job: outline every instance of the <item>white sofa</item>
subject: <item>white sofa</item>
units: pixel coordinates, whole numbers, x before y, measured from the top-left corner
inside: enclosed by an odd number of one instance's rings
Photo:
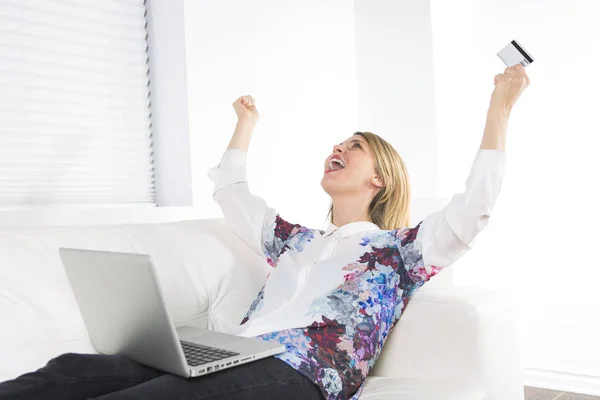
[[[52,358],[66,352],[95,353],[78,309],[58,254],[59,246],[150,254],[154,259],[169,311],[176,325],[192,324],[210,329],[219,330],[239,323],[265,278],[270,267],[229,230],[222,218],[161,223],[42,228],[5,228],[0,230],[0,382],[41,367]],[[382,355],[369,377],[361,399],[431,400],[523,400],[523,392],[520,361],[513,312],[502,299],[491,293],[462,289],[427,290],[427,285],[415,294],[385,346]]]

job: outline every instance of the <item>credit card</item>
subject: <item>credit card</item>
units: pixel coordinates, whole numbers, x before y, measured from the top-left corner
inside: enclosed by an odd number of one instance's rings
[[[500,59],[504,62],[507,67],[511,67],[519,63],[526,67],[532,63],[533,63],[534,59],[529,52],[528,52],[515,40],[510,43],[499,52],[497,54]]]

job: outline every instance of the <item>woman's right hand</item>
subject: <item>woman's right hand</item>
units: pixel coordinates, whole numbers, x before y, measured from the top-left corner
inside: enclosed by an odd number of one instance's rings
[[[499,107],[502,109],[511,111],[515,103],[522,93],[530,84],[530,80],[523,66],[519,63],[511,67],[506,68],[504,73],[498,74],[494,77],[494,82],[495,88],[492,94],[490,104],[491,107]]]
[[[234,109],[238,117],[238,120],[249,120],[254,122],[258,121],[259,117],[260,117],[257,109],[255,105],[255,101],[253,97],[249,95],[239,97],[233,104]]]

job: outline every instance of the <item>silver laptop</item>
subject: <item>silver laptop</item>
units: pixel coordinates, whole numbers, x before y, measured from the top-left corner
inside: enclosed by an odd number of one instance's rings
[[[114,252],[69,248],[60,248],[59,253],[94,348],[101,354],[122,354],[139,363],[187,378],[206,374],[263,358],[285,351],[285,345],[211,331],[193,326],[183,326],[175,328],[164,302],[151,256],[142,254]]]

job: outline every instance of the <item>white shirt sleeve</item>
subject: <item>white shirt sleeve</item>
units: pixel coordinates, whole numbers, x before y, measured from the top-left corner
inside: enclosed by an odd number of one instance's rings
[[[219,204],[228,227],[257,253],[265,257],[267,262],[274,268],[288,240],[298,229],[299,225],[292,224],[280,218],[276,211],[268,206],[265,200],[251,193],[249,189],[246,174],[247,153],[239,149],[227,149],[223,155],[220,164],[208,170],[208,176],[214,182],[213,199]]]
[[[433,266],[440,268],[448,267],[470,249],[472,241],[486,226],[490,217],[500,191],[505,169],[506,155],[505,151],[490,149],[479,149],[471,168],[470,174],[466,182],[466,188],[464,192],[455,194],[447,205],[441,210],[430,214],[424,218],[416,239],[421,241],[423,256],[423,265],[427,268]]]

